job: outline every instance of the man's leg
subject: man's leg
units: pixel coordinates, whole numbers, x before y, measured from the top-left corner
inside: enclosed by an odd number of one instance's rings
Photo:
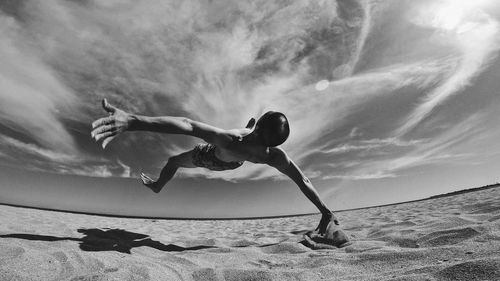
[[[170,157],[161,172],[159,178],[155,181],[150,177],[141,172],[141,179],[144,185],[148,187],[156,193],[159,193],[164,186],[172,179],[176,172],[179,167],[186,168],[194,168],[196,167],[192,162],[193,149],[175,156]]]

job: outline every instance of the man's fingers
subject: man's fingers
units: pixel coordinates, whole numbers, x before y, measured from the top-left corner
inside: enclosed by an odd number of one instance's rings
[[[94,129],[98,127],[103,125],[107,125],[112,123],[114,122],[114,118],[110,116],[111,117],[107,117],[101,118],[97,120],[92,123],[92,128]]]
[[[118,131],[114,130],[115,131],[109,131],[99,134],[98,134],[94,136],[96,142],[97,141],[98,141],[105,138],[117,135]]]
[[[107,99],[103,99],[102,102],[102,106],[104,109],[105,110],[109,113],[114,113],[116,111],[116,107],[113,106],[107,102]]]
[[[105,149],[106,147],[116,136],[110,136],[112,137],[105,138],[103,142],[102,143],[102,148]]]
[[[256,121],[255,120],[254,118],[251,118],[248,123],[247,122],[246,128],[250,129],[254,126]]]
[[[91,136],[94,138],[96,135],[101,134],[108,131],[113,131],[115,128],[115,126],[109,125],[106,125],[98,127],[91,132]]]

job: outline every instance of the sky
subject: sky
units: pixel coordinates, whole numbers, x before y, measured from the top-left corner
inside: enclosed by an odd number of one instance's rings
[[[100,105],[103,98],[126,111],[149,116],[184,116],[226,129],[243,127],[249,119],[270,110],[283,112],[289,117],[291,136],[282,146],[312,182],[330,208],[335,210],[399,202],[499,182],[500,150],[498,118],[500,114],[500,1],[430,0],[256,1],[66,0],[2,0],[0,6],[0,203],[85,212],[134,216],[216,218],[273,216],[308,213],[317,211],[292,182],[273,168],[247,163],[234,171],[214,172],[199,168],[181,170],[160,194],[155,194],[140,184],[138,176],[141,172],[157,175],[169,157],[191,149],[202,140],[186,136],[128,132],[118,137],[103,150],[90,136],[92,121],[105,115]]]

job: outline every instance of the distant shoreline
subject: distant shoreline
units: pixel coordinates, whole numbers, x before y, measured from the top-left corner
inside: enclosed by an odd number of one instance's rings
[[[0,203],[0,205],[21,208],[34,209],[38,210],[59,212],[75,214],[119,218],[138,219],[161,220],[193,220],[200,221],[223,220],[245,220],[268,219],[309,216],[319,214],[319,212],[311,213],[287,215],[270,216],[260,217],[224,218],[193,218],[185,217],[187,218],[173,217],[159,217],[137,216],[132,216],[111,214],[93,213],[80,211],[76,211],[56,209],[36,207],[5,203]],[[493,184],[472,188],[460,190],[419,199],[401,202],[379,205],[355,208],[348,209],[336,210],[333,212],[345,212],[354,210],[369,209],[373,208],[391,206],[409,203],[417,202],[446,197],[469,193],[484,190],[500,187],[500,183]]]
[[[486,185],[484,186],[466,189],[451,192],[432,196],[420,199],[417,199],[413,200],[387,204],[379,205],[364,207],[348,209],[336,211],[337,212],[342,212],[355,210],[366,209],[381,207],[397,205],[408,203],[418,202],[423,201],[453,196],[463,194],[490,189],[500,187],[500,183],[496,183],[494,184]]]

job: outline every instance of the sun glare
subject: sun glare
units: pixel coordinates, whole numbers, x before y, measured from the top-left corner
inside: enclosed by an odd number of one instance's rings
[[[431,26],[449,31],[454,31],[461,32],[465,31],[470,24],[467,24],[466,20],[469,15],[478,9],[484,6],[489,0],[444,0],[444,1],[436,3],[436,6],[430,7],[432,16],[431,15],[430,24]]]

